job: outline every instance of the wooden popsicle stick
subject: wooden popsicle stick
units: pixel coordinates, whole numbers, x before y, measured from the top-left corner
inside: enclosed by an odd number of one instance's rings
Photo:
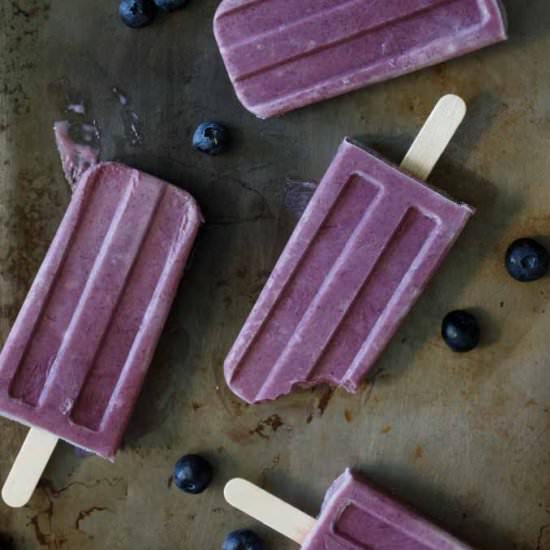
[[[414,141],[400,167],[419,179],[424,180],[429,176],[466,115],[467,108],[463,99],[458,96],[450,94],[442,97],[438,102]]]
[[[227,502],[234,507],[264,524],[297,543],[303,544],[307,536],[315,526],[316,520],[298,509],[288,504],[248,481],[238,478],[230,481],[225,485],[224,495]]]
[[[58,438],[49,432],[36,428],[31,428],[15,460],[2,489],[2,498],[7,505],[14,508],[19,508],[28,503],[57,444]]]

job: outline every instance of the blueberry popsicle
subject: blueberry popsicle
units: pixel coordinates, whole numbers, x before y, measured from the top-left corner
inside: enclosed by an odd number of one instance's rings
[[[401,170],[349,141],[344,141],[297,226],[225,361],[225,378],[233,392],[249,403],[274,399],[290,392],[294,388],[326,383],[355,392],[361,380],[372,366],[442,261],[473,212],[469,206],[455,202],[411,175],[426,178],[465,115],[465,104],[459,97],[450,95],[440,100],[403,162]]]
[[[225,489],[225,498],[234,507],[258,520],[301,545],[302,550],[469,550],[468,546],[422,517],[412,509],[398,502],[360,476],[348,469],[335,481],[326,494],[320,515],[317,519],[311,517],[245,480],[239,479],[230,480]]]
[[[260,118],[268,118],[378,82],[386,80],[463,55],[506,39],[505,13],[498,0],[224,0],[219,7],[214,20],[214,32],[227,70],[237,95],[244,106]]]
[[[185,263],[202,220],[198,206],[188,193],[156,178],[118,163],[101,163],[85,171],[78,182],[69,206],[0,355],[0,414],[32,427],[19,461],[37,454],[41,446],[52,450],[58,437],[107,458],[112,458],[117,450],[136,401],[180,280]],[[23,497],[16,490],[23,473],[17,461],[2,492],[8,504],[22,505],[32,486]]]

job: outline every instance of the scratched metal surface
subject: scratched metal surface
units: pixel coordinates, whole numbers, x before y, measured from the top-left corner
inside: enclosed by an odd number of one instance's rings
[[[0,4],[0,339],[4,340],[70,198],[52,142],[52,121],[66,117],[66,104],[83,99],[102,132],[103,158],[122,160],[184,186],[198,197],[208,221],[199,239],[194,260],[179,293],[122,450],[114,465],[98,458],[78,458],[69,446],[60,444],[31,503],[19,511],[0,506],[0,531],[14,537],[17,549],[217,549],[227,531],[255,523],[224,505],[221,487],[230,476],[246,476],[315,515],[326,487],[348,465],[358,466],[372,478],[472,544],[483,549],[550,550],[550,424],[549,367],[550,279],[529,285],[514,283],[503,270],[502,257],[507,244],[516,236],[537,235],[550,246],[550,7],[546,0],[509,0],[510,43],[267,122],[257,121],[237,105],[209,30],[217,0],[194,0],[185,11],[159,20],[150,28],[132,32],[118,23],[115,0],[3,0]],[[344,134],[353,135],[398,161],[437,98],[448,91],[462,93],[470,105],[469,117],[430,181],[477,208],[478,213],[380,361],[378,374],[355,396],[318,389],[253,408],[242,406],[224,387],[221,363],[296,221],[286,205],[287,180],[318,180]],[[451,354],[438,337],[440,318],[455,306],[477,309],[483,325],[483,346],[465,357]],[[173,461],[186,452],[203,452],[216,466],[215,484],[203,495],[189,498],[168,484]],[[193,127],[201,120],[222,119],[234,132],[234,146],[228,155],[211,159],[192,152],[189,143]],[[4,479],[26,429],[0,419],[0,478]],[[258,527],[273,549],[296,548],[274,534]],[[128,134],[132,111],[138,115],[140,140]],[[123,107],[111,90],[116,86],[127,93],[131,105]]]

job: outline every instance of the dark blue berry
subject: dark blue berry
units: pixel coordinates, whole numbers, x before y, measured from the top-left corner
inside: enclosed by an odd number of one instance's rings
[[[471,314],[465,311],[457,310],[447,314],[444,319],[442,325],[442,334],[443,338],[447,344],[453,351],[460,352],[467,352],[472,350],[479,344],[480,338],[480,329],[477,319]]]
[[[188,0],[154,0],[155,4],[161,9],[168,11],[174,11],[178,9],[183,8],[188,2]]]
[[[262,541],[253,531],[244,529],[232,532],[228,534],[223,543],[222,550],[263,550],[264,546]]]
[[[217,155],[226,151],[229,141],[229,134],[226,128],[217,122],[206,122],[200,124],[195,131],[193,137],[193,148],[199,151],[212,155]]]
[[[550,262],[550,256],[546,248],[536,241],[528,238],[522,238],[512,243],[506,253],[506,267],[510,275],[515,279],[521,282],[527,282],[534,281],[543,277],[547,274]]]
[[[156,11],[156,7],[153,0],[121,0],[119,8],[119,14],[123,22],[128,26],[132,28],[137,28],[142,27],[152,22],[155,16]]]
[[[187,455],[178,460],[174,468],[173,478],[176,486],[185,492],[192,494],[199,494],[206,490],[210,484],[213,476],[213,472],[212,467],[208,461],[200,456],[196,455]]]

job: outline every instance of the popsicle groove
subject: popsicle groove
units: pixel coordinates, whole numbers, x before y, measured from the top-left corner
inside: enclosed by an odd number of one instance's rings
[[[29,341],[30,345],[25,351],[19,362],[9,390],[9,395],[33,407],[37,405],[49,374],[58,352],[66,327],[56,329],[54,324],[63,318],[70,319],[76,308],[80,297],[102,243],[111,225],[118,201],[116,192],[98,187],[88,191],[89,199],[79,214],[75,230],[65,251],[64,258],[56,274],[33,330]],[[106,203],[106,196],[110,194],[111,198],[99,219],[92,215],[97,204]],[[75,254],[73,250],[87,250],[87,254]]]
[[[413,6],[408,13],[405,9],[398,17],[385,18],[382,12],[379,22],[370,14],[349,12],[344,14],[334,36],[326,37],[322,44],[314,48],[307,46],[318,41],[314,38],[318,33],[319,24],[328,17],[337,17],[339,11],[343,11],[350,6],[344,5],[288,25],[284,32],[277,30],[270,31],[253,37],[243,42],[224,47],[224,52],[229,59],[246,59],[246,62],[257,65],[253,69],[242,73],[234,72],[235,82],[242,82],[260,74],[271,72],[284,65],[291,65],[298,60],[302,60],[360,39],[371,33],[375,33],[393,25],[398,26],[401,21],[422,16],[424,13],[443,7],[447,4],[456,3],[462,0],[430,0],[429,5]],[[269,49],[269,45],[275,37],[282,42],[286,36],[285,46],[281,51]],[[254,44],[252,51],[246,52],[246,58],[242,47]],[[346,31],[350,28],[357,28],[353,34]],[[275,55],[275,59],[270,60],[270,55]],[[300,40],[296,40],[296,36],[300,36]]]
[[[385,311],[392,298],[437,226],[435,221],[415,208],[409,208],[400,222],[373,269],[338,325],[333,331],[332,335],[317,363],[310,373],[309,378],[325,380],[334,384],[348,377],[348,370],[353,364],[365,341],[364,334],[370,334]]]
[[[263,353],[259,356],[253,349],[263,349],[262,342],[266,336],[261,328],[250,343],[233,374],[233,379],[238,379],[239,371],[244,364],[268,365],[277,361],[286,344],[305,314],[306,304],[313,299],[352,233],[368,213],[369,209],[364,206],[375,204],[380,191],[378,187],[358,174],[353,174],[338,190],[338,194],[325,217],[309,241],[308,250],[289,278],[269,316],[263,322],[277,325],[279,329],[276,335],[267,335],[270,340],[269,354]],[[317,258],[325,258],[320,264]],[[310,263],[306,258],[314,258]]]
[[[117,273],[107,274],[101,278],[105,280],[109,277],[113,290],[110,294],[117,297],[112,304],[107,304],[103,319],[94,318],[90,330],[81,332],[86,337],[86,343],[79,346],[82,350],[91,347],[92,353],[86,375],[77,386],[78,392],[75,398],[77,405],[79,401],[79,396],[94,384],[94,370],[99,352],[104,347],[106,338],[110,331],[115,317],[119,313],[120,303],[124,295],[126,285],[132,277],[139,258],[143,242],[147,239],[148,234],[158,215],[159,206],[167,188],[159,186],[158,192],[147,212],[140,216],[138,225],[132,224],[127,211],[125,216],[120,220],[120,224],[127,225],[132,229],[134,243],[126,243],[131,253],[131,260],[126,263],[128,269],[119,269]],[[72,411],[71,418],[77,423],[94,430],[99,428],[100,422],[84,422],[80,420],[81,407]],[[91,297],[97,307],[98,300],[96,291]],[[85,312],[88,308],[84,305]]]
[[[364,537],[364,532],[369,532],[369,536],[374,540],[384,540],[384,547],[388,550],[405,548],[408,550],[426,550],[426,545],[424,542],[415,540],[414,534],[409,534],[401,532],[399,523],[390,523],[383,517],[377,517],[373,510],[369,511],[360,507],[356,504],[352,503],[344,508],[342,512],[336,520],[334,527],[334,532],[337,537],[347,543],[354,545],[354,548],[366,550],[373,550],[372,546],[363,543]]]
[[[449,36],[467,8],[462,0],[445,0],[446,3],[431,7],[407,18],[397,18],[392,22],[366,31],[354,33],[339,40],[293,56],[269,65],[239,68],[237,62],[233,63],[232,75],[235,83],[252,105],[261,104],[273,98],[281,99],[296,93],[301,93],[327,82],[334,82],[339,85],[346,84],[334,81],[353,76],[358,77],[357,72],[372,73],[392,58],[396,71],[407,70],[410,51],[419,50],[415,32],[425,13],[431,11],[433,17],[441,20],[439,25],[425,29],[423,39],[424,44],[432,44]],[[480,16],[479,12],[471,13],[472,25],[460,28],[460,35],[466,39],[469,33],[476,31],[476,26]],[[321,60],[327,57],[328,53],[339,62],[322,64]],[[391,41],[382,35],[386,32],[388,27],[392,28]],[[269,89],[264,86],[266,78],[272,83]],[[248,56],[239,56],[245,63],[249,63]]]
[[[92,430],[99,430],[107,413],[108,407],[116,390],[118,382],[122,377],[130,356],[131,349],[139,335],[139,329],[158,287],[162,284],[162,275],[169,261],[168,246],[164,237],[163,224],[169,205],[164,193],[151,219],[138,256],[136,258],[126,282],[125,288],[113,313],[107,330],[88,373],[88,377],[75,403],[71,417],[76,423]],[[160,251],[166,262],[148,266],[144,258],[149,257],[153,251]],[[138,310],[139,316],[129,312]]]

